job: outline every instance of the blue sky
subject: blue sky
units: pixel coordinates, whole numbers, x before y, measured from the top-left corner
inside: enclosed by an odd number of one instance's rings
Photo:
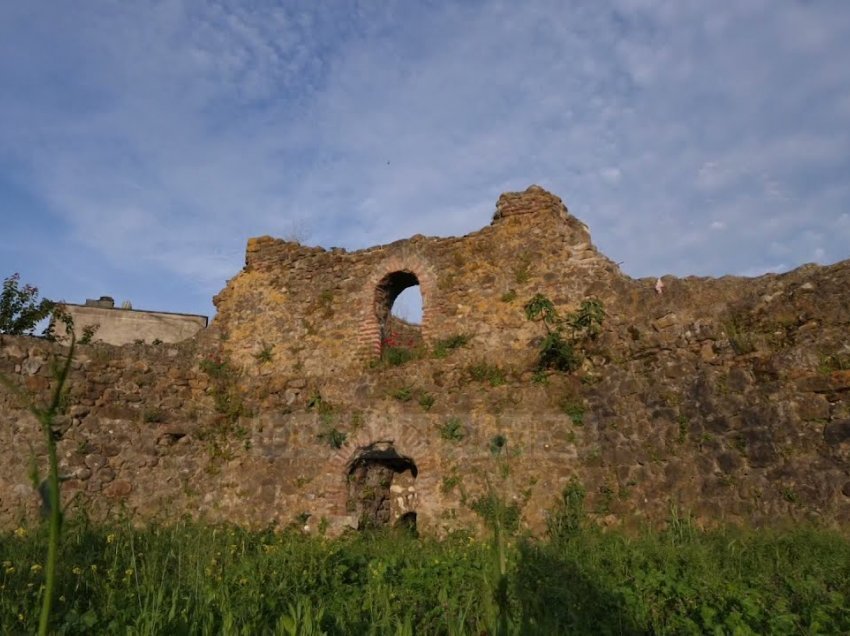
[[[632,276],[754,274],[850,258],[850,3],[845,0],[627,0],[423,1],[227,2],[181,0],[76,2],[34,0],[0,3],[0,278],[16,271],[52,298],[75,302],[107,293],[141,308],[213,314],[211,298],[242,267],[246,238],[261,234],[303,238],[305,243],[356,249],[420,233],[441,236],[465,234],[489,223],[498,194],[537,183],[557,193],[590,228],[596,245]]]

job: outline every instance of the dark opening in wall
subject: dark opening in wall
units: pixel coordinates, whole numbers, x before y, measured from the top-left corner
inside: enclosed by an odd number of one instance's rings
[[[386,275],[378,284],[375,294],[375,312],[380,326],[382,355],[387,349],[415,349],[421,344],[422,338],[421,326],[423,310],[423,301],[417,276],[411,271],[394,271]]]
[[[349,465],[348,476],[348,510],[358,518],[358,529],[369,529],[395,526],[404,516],[414,513],[415,499],[415,489],[414,485],[418,470],[412,459],[398,454],[391,442],[376,442],[361,449]]]

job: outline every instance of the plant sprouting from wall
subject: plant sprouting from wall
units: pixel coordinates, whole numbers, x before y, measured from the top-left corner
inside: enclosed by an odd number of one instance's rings
[[[228,422],[233,423],[241,416],[245,414],[245,408],[237,385],[238,373],[228,359],[219,355],[213,355],[200,361],[199,368],[210,378],[210,393],[213,398],[215,411],[224,416]]]
[[[594,298],[584,300],[577,311],[561,316],[550,299],[538,293],[524,305],[526,318],[532,321],[541,322],[547,331],[538,348],[539,352],[537,366],[537,370],[551,370],[567,372],[577,370],[581,364],[582,357],[578,350],[586,341],[595,339],[600,332],[605,315],[602,303]]]

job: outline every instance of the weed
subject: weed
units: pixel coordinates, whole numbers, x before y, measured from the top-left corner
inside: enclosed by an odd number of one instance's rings
[[[578,426],[582,426],[584,422],[585,407],[581,401],[577,399],[573,395],[569,395],[560,401],[560,407],[563,412],[570,417],[574,425]]]
[[[414,349],[398,346],[384,346],[381,352],[381,362],[388,366],[399,366],[422,356]]]
[[[461,441],[465,436],[465,431],[462,421],[456,417],[452,417],[440,426],[440,432],[441,438],[448,441],[457,442]]]
[[[445,358],[453,350],[465,346],[470,341],[471,336],[464,334],[456,334],[456,335],[443,339],[439,340],[434,344],[433,351],[434,358]]]
[[[490,452],[493,456],[497,456],[502,454],[507,445],[507,438],[502,434],[497,434],[491,438],[489,445]]]
[[[404,386],[394,391],[390,396],[397,400],[403,402],[408,402],[412,400],[413,396],[413,387],[409,386]]]
[[[681,413],[677,418],[678,428],[678,432],[677,441],[682,444],[687,438],[688,433],[689,429],[689,418]]]
[[[784,487],[781,489],[781,493],[784,500],[792,504],[799,504],[799,498],[795,490],[790,487]]]
[[[271,362],[273,358],[273,346],[263,343],[261,350],[254,354],[254,358],[261,364]]]
[[[321,293],[318,300],[318,306],[321,312],[321,317],[325,319],[329,319],[333,317],[335,312],[334,313],[333,305],[334,297],[333,290],[329,289],[325,289]]]
[[[435,403],[435,397],[431,394],[427,392],[423,392],[419,398],[419,404],[425,411],[429,411]]]
[[[828,374],[837,371],[841,371],[850,370],[850,354],[825,354],[820,357],[817,369],[820,374]]]
[[[471,378],[476,381],[487,381],[492,387],[496,387],[505,383],[506,379],[505,371],[497,365],[490,364],[484,361],[468,366],[468,372]]]
[[[607,484],[603,484],[598,490],[599,495],[597,499],[597,503],[596,514],[605,515],[610,513],[612,504],[615,498],[614,490]]]
[[[527,252],[521,253],[517,263],[513,270],[515,282],[518,284],[525,284],[530,280],[532,272],[532,255]]]
[[[735,354],[742,355],[750,353],[756,350],[756,341],[755,334],[746,326],[742,317],[738,315],[734,315],[725,323],[724,328],[730,344]]]
[[[451,474],[443,477],[440,490],[444,494],[449,494],[460,484],[461,480],[460,476],[456,472]]]
[[[331,427],[325,429],[317,435],[318,439],[328,444],[332,449],[338,449],[343,446],[347,439],[347,434],[339,430],[335,427]]]
[[[579,481],[572,477],[562,492],[561,499],[553,510],[549,514],[547,520],[547,528],[550,539],[555,542],[563,542],[575,538],[580,532],[586,521],[584,509],[585,490]]]
[[[503,293],[500,299],[504,303],[511,303],[516,299],[518,295],[515,289],[512,288],[507,291]]]

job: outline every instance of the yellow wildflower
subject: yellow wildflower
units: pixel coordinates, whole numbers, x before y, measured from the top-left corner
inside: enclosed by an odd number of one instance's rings
[[[43,569],[41,565],[39,564],[33,564],[30,569],[31,572],[35,574],[39,573]]]
[[[82,574],[82,570],[79,566],[75,566],[72,570],[72,571],[75,575],[79,575]]]
[[[115,541],[116,535],[112,533],[111,533],[107,535],[106,540],[108,544],[112,544]]]
[[[15,536],[19,538],[25,538],[28,534],[26,529],[22,527],[18,527],[14,532]]]

